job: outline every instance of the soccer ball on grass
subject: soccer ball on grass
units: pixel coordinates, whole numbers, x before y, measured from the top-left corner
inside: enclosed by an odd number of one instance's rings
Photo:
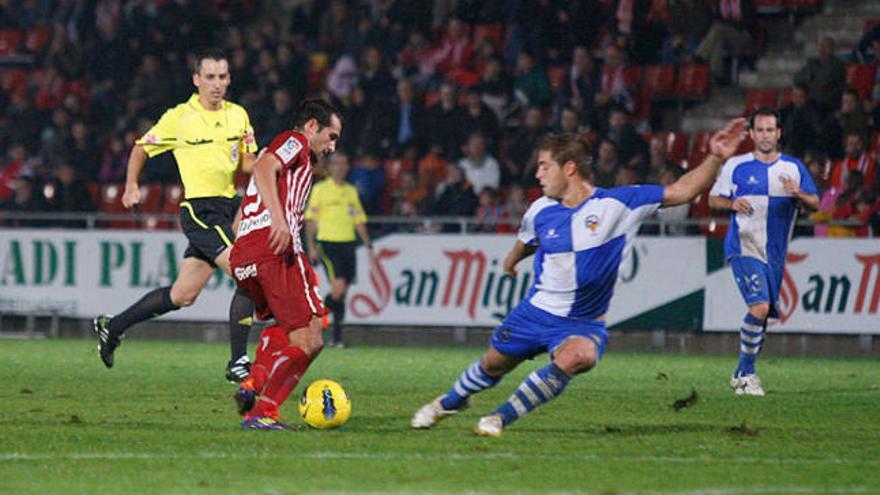
[[[323,379],[312,382],[302,393],[298,405],[299,412],[304,422],[312,428],[321,429],[333,428],[343,425],[348,419],[351,412],[351,402],[346,392],[339,383],[329,380]]]

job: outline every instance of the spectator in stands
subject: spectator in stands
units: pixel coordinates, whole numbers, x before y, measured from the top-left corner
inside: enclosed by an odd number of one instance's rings
[[[143,59],[142,63],[132,81],[129,97],[141,101],[144,111],[149,118],[158,118],[169,100],[171,95],[171,80],[161,67],[159,59],[154,55],[146,55]]]
[[[458,161],[458,165],[465,175],[467,181],[471,183],[474,189],[480,191],[488,187],[497,190],[501,183],[501,173],[499,163],[487,150],[487,144],[484,135],[479,132],[473,132],[469,136],[463,150],[465,156]]]
[[[354,16],[345,0],[332,0],[329,8],[324,11],[319,25],[318,36],[319,46],[325,51],[331,54],[331,56],[335,55],[345,47],[349,37],[356,31],[356,21]]]
[[[431,194],[436,190],[439,184],[445,180],[447,173],[448,162],[444,159],[442,150],[439,145],[432,145],[424,156],[418,161],[418,177],[419,185]]]
[[[514,183],[509,186],[507,193],[507,200],[504,207],[507,213],[509,218],[517,219],[522,218],[521,215],[525,213],[529,206],[529,202],[527,198],[525,188],[520,184]]]
[[[70,115],[64,108],[56,108],[52,113],[52,120],[41,132],[41,153],[43,162],[46,166],[51,167],[59,163],[68,143],[72,140],[71,129]]]
[[[504,69],[501,59],[496,57],[488,60],[479,82],[474,88],[482,95],[482,102],[493,111],[496,117],[499,122],[504,122],[510,110],[512,87],[512,81]]]
[[[51,197],[47,197],[50,209],[62,212],[90,212],[96,210],[91,195],[86,185],[77,175],[76,169],[68,162],[62,162],[55,170],[55,179],[48,190],[52,191]],[[68,228],[85,228],[85,222],[81,220],[58,221],[57,226]]]
[[[875,163],[869,152],[865,148],[863,134],[853,132],[846,135],[845,148],[845,157],[834,165],[829,182],[830,186],[841,188],[847,181],[847,176],[854,171],[859,171],[864,179],[863,184],[863,188],[870,189],[874,187],[876,179]]]
[[[402,173],[401,178],[401,184],[400,188],[392,192],[392,209],[391,214],[395,216],[418,218],[424,214],[426,207],[426,202],[429,196],[427,190],[419,184],[418,178],[415,172],[411,170],[407,170]],[[404,229],[407,231],[415,231],[415,225],[409,225]]]
[[[624,166],[617,170],[614,181],[614,187],[620,187],[632,185],[637,185],[643,182],[641,175],[634,167]]]
[[[493,233],[503,231],[503,223],[508,216],[503,206],[498,202],[498,192],[495,188],[489,187],[485,187],[480,191],[479,198],[479,206],[476,213],[476,219],[475,232]]]
[[[803,84],[796,84],[792,89],[791,102],[781,110],[782,122],[782,136],[784,136],[784,151],[792,156],[801,157],[808,151],[816,151],[820,149],[819,136],[822,124],[821,113],[815,103],[809,96],[809,88]]]
[[[613,106],[610,110],[607,125],[604,132],[604,138],[611,141],[616,145],[618,158],[619,162],[628,166],[640,168],[645,166],[647,159],[647,146],[641,135],[636,132],[635,128],[628,120],[627,113],[623,107],[617,106]]]
[[[843,92],[840,102],[839,111],[828,120],[822,130],[820,138],[825,152],[833,159],[841,159],[845,153],[844,147],[846,135],[852,133],[861,134],[866,141],[869,132],[871,121],[871,116],[865,112],[860,104],[858,92],[851,88],[847,88]]]
[[[353,164],[349,177],[349,182],[356,187],[359,193],[360,199],[365,211],[369,215],[380,215],[385,214],[382,203],[382,197],[385,181],[385,172],[376,150],[369,148],[360,150]]]
[[[463,126],[464,112],[457,106],[457,88],[454,82],[447,81],[440,85],[439,94],[440,98],[438,102],[428,109],[428,119],[427,128],[432,130],[428,137],[430,145],[439,145],[442,149],[446,159],[456,159],[459,155],[459,146],[463,137],[461,130]]]
[[[363,90],[360,86],[355,86],[352,90],[350,98],[342,100],[339,106],[342,113],[345,124],[346,131],[340,136],[339,148],[344,150],[352,156],[357,149],[361,148],[366,144],[364,136],[372,136],[373,132],[372,129],[373,123],[370,110],[367,106],[366,97]]]
[[[595,129],[605,127],[612,106],[621,106],[632,112],[634,108],[634,90],[629,86],[625,76],[625,65],[622,51],[618,46],[611,44],[606,47],[604,52],[605,58],[601,71],[599,91],[594,94],[594,111],[591,118],[591,127]]]
[[[664,42],[668,35],[668,27],[670,20],[669,2],[665,0],[619,0],[617,6],[632,5],[634,9],[632,23],[634,30],[628,34],[630,59],[633,63],[641,65],[658,63]]]
[[[668,37],[664,40],[661,59],[663,64],[677,64],[691,61],[693,55],[712,23],[712,13],[708,3],[700,0],[669,0],[670,21],[668,25]]]
[[[421,146],[421,142],[427,131],[424,125],[426,117],[424,107],[415,99],[415,89],[409,79],[401,78],[397,83],[397,94],[395,103],[387,111],[391,118],[389,130],[393,147],[397,150],[402,150],[412,145]]]
[[[794,75],[794,83],[808,85],[809,93],[816,101],[820,109],[826,115],[834,111],[840,103],[845,83],[845,65],[835,54],[835,40],[829,36],[821,36],[818,45],[818,57],[809,58],[806,64]]]
[[[448,21],[447,29],[439,46],[432,51],[424,66],[427,71],[450,79],[463,86],[469,86],[474,84],[478,78],[472,71],[474,52],[470,37],[467,35],[466,28],[460,19],[451,16]]]
[[[711,73],[716,82],[727,83],[728,79],[724,64],[725,57],[729,55],[732,48],[750,48],[754,43],[755,14],[752,0],[719,0],[713,12],[713,21],[707,33],[695,51],[695,55],[700,59],[709,63]]]
[[[647,168],[646,183],[655,184],[661,184],[664,176],[669,169],[673,169],[682,170],[668,159],[667,134],[664,132],[659,132],[652,135],[649,145],[649,151]],[[671,178],[673,183],[682,174],[674,175],[666,178]]]
[[[262,137],[260,144],[261,149],[269,144],[273,138],[285,130],[289,128],[289,122],[290,116],[293,111],[293,101],[288,90],[282,87],[274,90],[272,93],[272,106],[270,111],[262,118],[257,121],[258,129],[258,136]]]
[[[18,177],[24,173],[27,154],[25,147],[20,144],[14,144],[9,148],[8,157],[0,168],[0,203],[7,201],[13,197],[17,184]]]
[[[13,93],[10,98],[11,102],[10,107],[5,112],[10,122],[15,124],[8,127],[9,137],[10,142],[22,143],[27,149],[36,150],[40,146],[43,122],[43,118],[39,111],[35,108],[31,99],[27,94],[17,93]]]
[[[869,224],[872,218],[880,209],[880,202],[877,201],[877,196],[874,191],[863,188],[855,193],[851,200],[837,206],[834,212],[833,218],[838,219],[845,219],[860,223],[860,226],[849,228],[853,237],[869,237]]]
[[[482,96],[478,90],[474,88],[468,88],[465,94],[465,104],[462,115],[461,126],[461,132],[468,136],[475,132],[481,132],[486,140],[486,146],[494,152],[497,149],[500,142],[501,131],[496,114],[485,105],[482,101]]]
[[[604,139],[599,143],[595,172],[594,183],[597,187],[608,188],[614,187],[616,179],[617,171],[621,168],[618,162],[618,154],[617,145],[612,141],[608,139]]]
[[[430,44],[424,33],[418,29],[412,29],[409,34],[407,42],[398,54],[398,64],[403,76],[409,78],[418,87],[424,87],[430,79],[432,72],[431,68],[423,63],[429,58],[431,50]]]
[[[473,186],[465,179],[463,171],[456,165],[450,165],[447,170],[447,179],[439,185],[433,203],[429,209],[429,214],[436,216],[474,216],[479,201],[473,190]],[[441,230],[445,232],[455,232],[460,230],[458,224],[444,224]]]
[[[533,55],[527,52],[523,52],[518,55],[515,71],[513,85],[516,97],[523,106],[543,106],[550,103],[550,89],[546,71],[544,68],[537,65]]]
[[[504,159],[503,183],[537,184],[532,174],[529,173],[529,166],[533,161],[533,153],[538,141],[548,130],[542,109],[538,107],[531,107],[526,110],[525,125],[516,130],[507,140],[503,155]]]
[[[685,235],[687,230],[687,226],[681,223],[688,218],[690,210],[690,203],[684,203],[679,205],[657,209],[656,218],[662,222],[672,224],[670,225],[665,225],[664,232],[667,235]],[[659,183],[664,186],[669,186],[678,180],[684,173],[683,169],[676,167],[668,167],[663,170],[660,176]]]
[[[132,142],[127,145],[119,135],[113,135],[105,149],[101,160],[101,164],[98,176],[99,182],[107,184],[112,183],[124,182],[126,176],[128,157],[128,151],[134,143]]]
[[[583,46],[578,46],[573,49],[572,62],[566,82],[561,86],[557,106],[570,106],[584,116],[591,114],[598,85],[597,76],[593,59],[588,49]]]
[[[582,130],[581,125],[581,118],[578,112],[573,107],[564,107],[561,112],[559,117],[559,121],[555,131],[558,133],[565,133],[580,134]]]
[[[877,64],[880,60],[880,23],[879,23],[866,30],[853,51],[854,59],[861,64]]]
[[[34,213],[40,213],[48,210],[48,205],[42,192],[39,188],[35,177],[29,173],[22,173],[16,178],[14,191],[11,198],[0,204],[0,210],[13,212]],[[42,220],[13,220],[11,219],[6,222],[6,226],[17,227],[35,227],[47,225],[47,222]]]
[[[363,52],[362,62],[359,75],[359,84],[362,87],[367,98],[368,107],[374,109],[378,109],[385,105],[390,103],[393,97],[396,85],[393,77],[387,67],[382,52],[376,46],[372,46],[366,48]]]
[[[76,171],[78,177],[86,177],[93,178],[97,176],[99,170],[101,158],[99,154],[100,150],[95,144],[96,140],[91,137],[87,125],[82,121],[75,121],[71,127],[71,140],[65,148],[64,156],[69,163]]]
[[[332,69],[327,76],[326,85],[329,92],[336,98],[342,100],[349,98],[353,90],[358,84],[358,70],[357,65],[353,56],[346,54],[337,59]]]

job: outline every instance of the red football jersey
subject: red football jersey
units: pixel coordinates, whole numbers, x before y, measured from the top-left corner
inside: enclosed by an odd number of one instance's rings
[[[292,253],[297,254],[304,252],[300,236],[304,227],[304,212],[313,181],[311,157],[307,139],[301,133],[294,131],[286,131],[277,136],[265,151],[273,154],[282,164],[282,168],[277,177],[276,182],[278,194],[292,237]],[[272,220],[260,197],[253,176],[241,204],[242,216],[238,230],[233,252],[237,259],[244,261],[256,261],[274,257],[268,241],[269,230]]]

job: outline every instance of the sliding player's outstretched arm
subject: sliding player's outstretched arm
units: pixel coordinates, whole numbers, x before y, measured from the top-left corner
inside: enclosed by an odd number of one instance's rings
[[[735,153],[740,143],[746,136],[748,121],[744,118],[739,118],[730,122],[725,128],[714,135],[710,142],[710,153],[697,168],[687,173],[674,183],[665,188],[662,206],[672,206],[690,202],[700,194],[708,190],[717,177],[718,172],[724,161]]]

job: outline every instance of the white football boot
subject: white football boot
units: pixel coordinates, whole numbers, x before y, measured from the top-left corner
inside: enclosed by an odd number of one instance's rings
[[[732,377],[730,383],[736,395],[762,396],[766,395],[761,385],[761,382],[758,376],[753,374],[737,377]]]
[[[503,431],[503,421],[501,415],[497,414],[481,417],[474,430],[477,435],[487,437],[500,437]]]
[[[469,401],[460,409],[447,410],[443,408],[441,401],[446,395],[442,395],[421,407],[413,416],[410,423],[412,428],[419,429],[427,429],[431,427],[441,420],[451,416],[468,407]]]

